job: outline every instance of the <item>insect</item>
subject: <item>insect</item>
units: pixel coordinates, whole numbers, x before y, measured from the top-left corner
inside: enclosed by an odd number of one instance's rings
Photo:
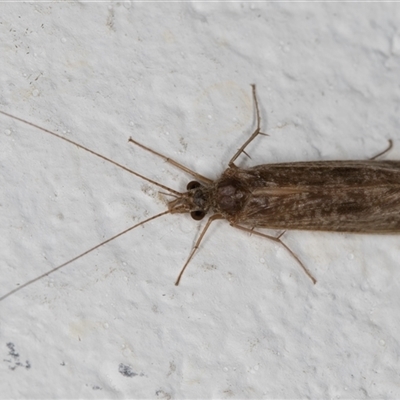
[[[309,278],[316,284],[316,280],[302,262],[281,239],[286,230],[312,230],[359,233],[400,233],[400,161],[377,161],[376,158],[387,152],[392,146],[391,139],[387,149],[369,160],[363,161],[326,161],[265,164],[246,169],[239,168],[235,162],[242,153],[246,154],[245,149],[258,135],[267,135],[261,132],[260,125],[261,121],[255,85],[251,85],[256,117],[256,129],[229,161],[227,168],[218,179],[214,181],[161,154],[130,138],[129,142],[161,158],[195,178],[187,184],[187,191],[181,193],[148,178],[108,158],[64,137],[30,122],[2,111],[0,113],[72,144],[125,170],[138,177],[167,191],[174,199],[168,202],[167,210],[151,217],[121,232],[47,272],[29,281],[0,297],[0,301],[29,285],[51,274],[120,236],[150,221],[167,214],[189,213],[194,220],[202,220],[207,214],[211,214],[194,245],[175,283],[178,285],[185,270],[193,257],[212,222],[219,219],[226,219],[232,227],[269,239],[283,246],[299,264]],[[281,234],[276,237],[257,231],[257,227],[283,230]]]

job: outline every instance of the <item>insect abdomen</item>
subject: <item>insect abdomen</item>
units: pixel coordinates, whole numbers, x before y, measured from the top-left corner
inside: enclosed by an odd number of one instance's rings
[[[369,233],[381,233],[400,232],[400,163],[371,161],[361,162],[328,162],[261,165],[248,170],[237,170],[241,178],[240,181],[247,195],[235,217],[235,223],[253,227],[281,229],[318,230]]]

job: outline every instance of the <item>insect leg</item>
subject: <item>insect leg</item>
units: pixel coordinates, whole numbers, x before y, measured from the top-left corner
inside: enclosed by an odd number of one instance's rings
[[[134,144],[155,155],[163,159],[167,162],[184,171],[200,181],[207,184],[212,184],[213,182],[212,180],[200,174],[199,174],[187,167],[170,158],[169,158],[146,146],[134,140],[130,137],[128,141]]]
[[[260,124],[261,120],[259,111],[258,102],[256,94],[256,87],[253,83],[252,86],[252,92],[255,110],[256,112],[256,121],[257,125],[255,130],[248,140],[241,146],[231,159],[228,164],[229,167],[235,167],[234,163],[241,153],[246,153],[244,154],[249,155],[245,152],[245,148],[259,135],[264,135],[269,136],[266,134],[261,132],[260,129]]]
[[[231,224],[231,226],[249,233],[253,234],[269,239],[273,241],[281,244],[292,256],[299,264],[310,279],[312,280],[313,284],[316,284],[316,280],[310,272],[304,265],[291,249],[281,240],[282,235],[286,232],[281,233],[278,237],[271,236],[257,231],[254,231],[253,229],[242,226],[241,225]]]
[[[176,286],[178,286],[181,278],[185,270],[199,246],[205,234],[212,222],[218,219],[224,219],[221,215],[217,214],[213,214],[208,220],[202,231],[193,248],[186,262],[181,270],[175,283]]]
[[[389,141],[388,139],[389,145],[385,150],[370,158],[370,160],[374,160],[379,157],[383,155],[389,151],[393,146],[393,142],[390,138]]]

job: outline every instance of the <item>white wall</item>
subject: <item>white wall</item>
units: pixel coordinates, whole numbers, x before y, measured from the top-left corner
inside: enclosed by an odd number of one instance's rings
[[[221,220],[212,226],[178,287],[173,284],[202,226],[188,216],[166,216],[132,232],[0,302],[0,398],[392,398],[400,397],[398,369],[400,284],[400,237],[302,232],[287,232],[284,239],[318,279],[314,287],[290,255],[274,243],[234,230]],[[400,159],[399,87],[400,49],[400,9],[398,4],[334,3],[75,3],[2,4],[0,31],[0,109],[57,132],[182,192],[191,177],[127,143],[129,135],[207,176],[217,179],[230,157],[254,129],[250,83],[257,83],[264,128],[271,136],[261,138],[249,149],[252,159],[240,158],[240,166],[296,160],[366,159],[385,148],[390,137],[395,147],[386,158]],[[0,296],[67,260],[165,207],[155,187],[81,150],[33,128],[0,115],[0,247]]]

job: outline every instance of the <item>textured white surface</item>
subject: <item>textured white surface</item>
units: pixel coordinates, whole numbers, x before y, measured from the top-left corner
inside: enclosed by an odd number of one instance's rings
[[[214,224],[177,289],[173,283],[199,231],[199,225],[187,216],[166,216],[132,232],[0,303],[0,398],[400,398],[399,357],[400,237],[287,232],[285,240],[319,280],[313,287],[298,265],[283,249],[261,238],[250,237],[220,222]],[[240,158],[242,166],[281,161],[368,158],[385,148],[389,137],[396,143],[388,158],[400,159],[400,7],[396,4],[131,3],[40,3],[32,4],[2,4],[0,32],[1,109],[55,131],[167,185],[183,191],[190,177],[127,143],[129,135],[213,179],[222,172],[231,155],[253,129],[250,83],[257,83],[264,129],[272,134],[249,148],[252,159]],[[76,148],[35,129],[0,116],[0,217],[1,275],[0,296],[149,215],[165,209],[156,188]]]

